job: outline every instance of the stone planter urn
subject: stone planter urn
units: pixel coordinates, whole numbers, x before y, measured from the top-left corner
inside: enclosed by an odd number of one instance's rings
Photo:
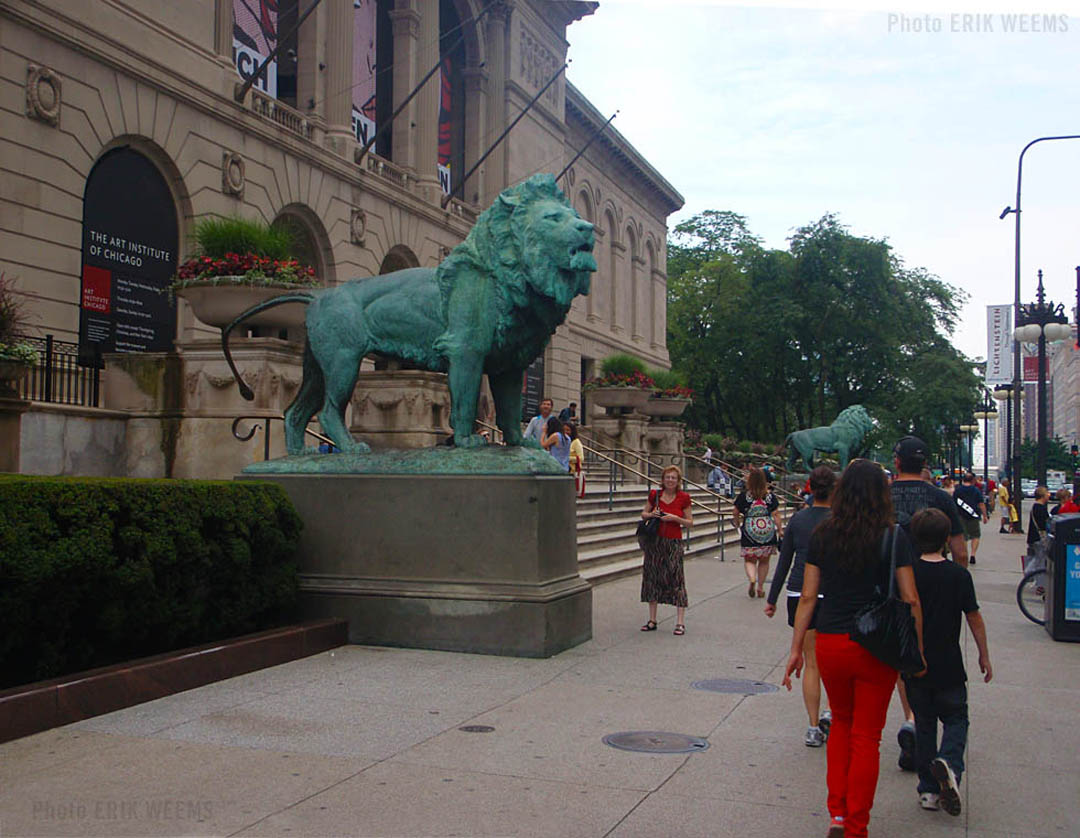
[[[641,412],[658,419],[673,418],[681,415],[692,402],[690,398],[678,397],[651,396],[644,407],[640,408]]]
[[[17,386],[33,366],[19,360],[0,359],[0,397],[17,398]]]
[[[311,290],[312,286],[303,285],[287,286],[269,286],[238,284],[231,284],[229,277],[219,277],[216,285],[210,282],[192,284],[175,290],[176,296],[186,300],[190,304],[195,315],[202,323],[222,329],[252,306],[294,290]],[[283,328],[303,327],[305,323],[306,306],[300,303],[288,303],[257,314],[244,321],[244,325]]]
[[[615,387],[599,387],[588,391],[588,398],[597,406],[608,408],[625,408],[641,411],[649,401],[652,392],[646,389],[634,387]]]

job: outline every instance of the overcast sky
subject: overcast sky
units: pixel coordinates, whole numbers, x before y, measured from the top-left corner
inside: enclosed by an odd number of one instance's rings
[[[908,266],[921,266],[970,294],[955,344],[972,358],[986,355],[986,304],[1013,302],[1014,221],[997,218],[1005,206],[1015,204],[1017,157],[1027,141],[1043,135],[1080,134],[1080,92],[1077,85],[1080,17],[1062,17],[1069,9],[1058,1],[1039,6],[1037,15],[1018,18],[1028,3],[974,2],[911,3],[849,2],[728,3],[675,0],[602,0],[598,11],[569,27],[570,79],[606,116],[619,109],[614,125],[686,199],[685,208],[669,220],[672,225],[706,209],[731,210],[747,216],[751,230],[779,249],[795,229],[832,211],[855,234],[887,238]],[[1023,187],[1022,300],[1034,298],[1036,269],[1043,268],[1049,295],[1073,308],[1080,253],[1077,206],[1080,195],[1080,140],[1041,143],[1025,155]]]

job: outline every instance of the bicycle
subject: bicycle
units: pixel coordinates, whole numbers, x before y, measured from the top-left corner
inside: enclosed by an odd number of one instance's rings
[[[1034,554],[1025,566],[1025,572],[1017,588],[1016,597],[1019,608],[1026,618],[1039,625],[1045,625],[1046,598],[1048,582],[1046,564],[1045,545],[1042,550]]]

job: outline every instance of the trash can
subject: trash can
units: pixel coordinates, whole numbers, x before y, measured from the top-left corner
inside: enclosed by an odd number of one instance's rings
[[[1080,642],[1080,514],[1072,513],[1051,517],[1049,529],[1053,537],[1047,568],[1046,620],[1045,628],[1054,640]]]

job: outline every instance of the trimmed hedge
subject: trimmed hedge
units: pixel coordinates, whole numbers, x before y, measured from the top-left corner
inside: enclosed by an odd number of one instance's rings
[[[277,485],[248,482],[26,477],[13,475],[0,477],[0,688],[225,638],[281,624],[292,617],[298,593],[297,549],[302,522],[284,492]]]

